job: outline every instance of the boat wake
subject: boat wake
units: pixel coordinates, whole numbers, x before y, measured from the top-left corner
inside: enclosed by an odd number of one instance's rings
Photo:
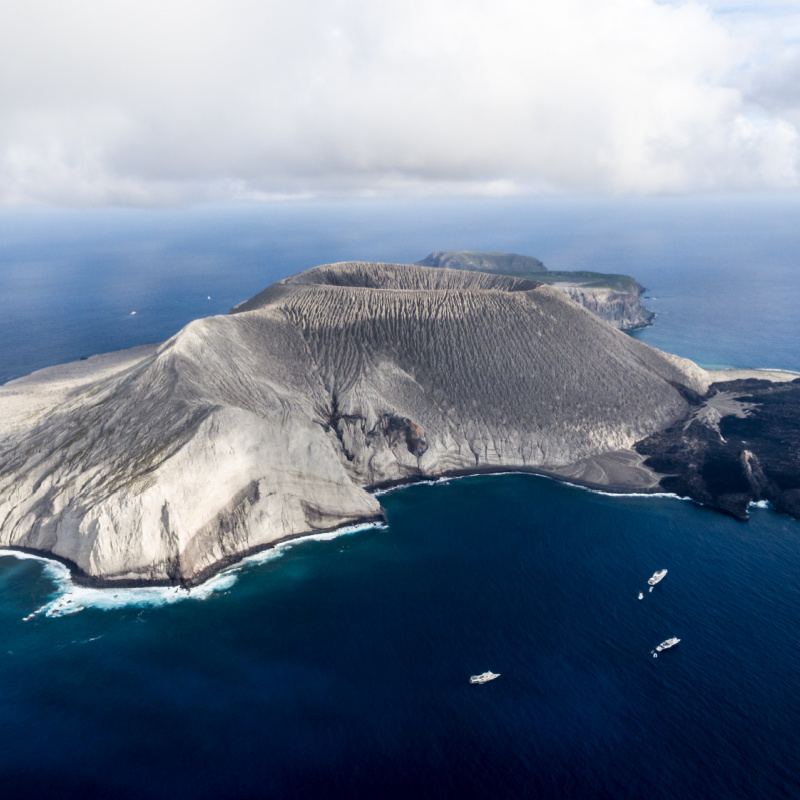
[[[675,646],[682,640],[676,637],[671,637],[660,644],[653,650],[651,652],[653,658],[658,658],[658,654]]]
[[[371,529],[385,529],[389,527],[381,522],[342,527],[334,531],[312,534],[292,539],[250,556],[223,570],[197,586],[188,589],[181,587],[154,587],[148,586],[128,588],[108,587],[101,588],[80,586],[74,583],[69,568],[60,562],[39,555],[7,549],[0,549],[0,557],[9,556],[22,560],[36,560],[42,563],[46,575],[55,585],[55,595],[45,604],[24,617],[22,621],[29,621],[37,617],[58,617],[69,616],[87,609],[111,611],[129,607],[156,608],[190,600],[203,601],[226,592],[236,583],[240,572],[250,566],[267,563],[279,558],[291,548],[310,541],[326,541]]]

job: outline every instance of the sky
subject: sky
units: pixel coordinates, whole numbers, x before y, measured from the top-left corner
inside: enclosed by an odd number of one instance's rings
[[[10,0],[0,4],[0,205],[75,207],[135,206],[150,207],[327,197],[484,197],[547,194],[649,195],[796,189],[800,183],[800,6],[797,2],[588,0],[211,0]]]

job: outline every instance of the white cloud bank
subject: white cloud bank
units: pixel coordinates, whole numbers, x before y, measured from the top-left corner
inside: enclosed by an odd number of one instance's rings
[[[726,15],[724,5],[668,4],[643,0],[324,0],[12,0],[0,6],[0,203],[38,202],[68,205],[163,204],[322,194],[502,194],[544,191],[653,193],[797,186],[798,180],[797,53],[777,35],[770,19],[749,7]],[[741,24],[746,11],[760,24]]]

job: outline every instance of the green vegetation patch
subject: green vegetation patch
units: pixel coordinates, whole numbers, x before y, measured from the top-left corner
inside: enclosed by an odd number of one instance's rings
[[[542,261],[537,258],[511,253],[465,251],[436,251],[416,263],[417,265],[488,273],[530,279],[549,284],[562,283],[569,283],[588,288],[605,288],[638,295],[643,291],[643,287],[632,277],[627,275],[586,271],[549,271]]]
[[[438,251],[431,254],[417,264],[424,266],[439,267],[472,271],[488,272],[516,277],[521,276],[526,277],[530,274],[538,274],[546,271],[546,267],[540,260],[533,257],[511,253],[464,251]]]
[[[644,289],[633,277],[621,274],[605,273],[586,271],[549,271],[543,274],[537,274],[534,279],[547,284],[567,282],[574,283],[587,288],[608,288],[620,291],[639,294]]]

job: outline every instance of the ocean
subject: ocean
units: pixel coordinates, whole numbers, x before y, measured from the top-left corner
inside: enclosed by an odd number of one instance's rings
[[[532,476],[502,474],[411,486],[382,495],[389,525],[301,540],[242,563],[195,590],[84,590],[73,587],[61,565],[0,554],[0,787],[8,798],[642,798],[799,797],[800,704],[794,648],[800,616],[800,522],[757,507],[746,524],[671,497],[612,497]],[[0,381],[86,355],[166,339],[194,317],[225,311],[281,277],[322,262],[359,259],[409,262],[438,249],[506,250],[535,255],[553,269],[591,269],[632,274],[647,287],[645,302],[659,317],[636,338],[707,365],[800,369],[800,201],[776,194],[731,198],[567,199],[396,202],[356,201],[181,210],[3,211],[0,218]],[[468,676],[490,669],[501,676],[490,684],[471,686]],[[645,581],[659,567],[670,571],[651,594]],[[673,635],[680,645],[653,658],[653,647]]]

